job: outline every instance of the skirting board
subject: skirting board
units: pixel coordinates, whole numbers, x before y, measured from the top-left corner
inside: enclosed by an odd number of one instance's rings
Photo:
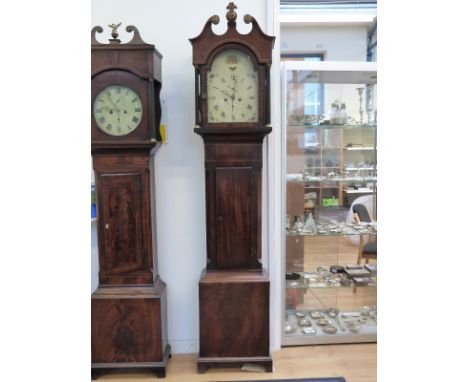
[[[170,343],[171,347],[171,353],[174,354],[187,354],[191,353],[191,354],[200,352],[199,351],[199,341],[198,339],[188,340],[174,340],[169,338],[168,341]]]

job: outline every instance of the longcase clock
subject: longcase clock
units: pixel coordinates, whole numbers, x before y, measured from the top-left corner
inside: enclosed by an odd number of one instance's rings
[[[117,25],[112,24],[112,37],[107,44],[100,44],[94,35],[103,31],[101,27],[94,27],[91,34],[92,81],[91,114],[91,150],[96,182],[96,193],[98,212],[99,286],[92,296],[91,304],[92,358],[91,370],[93,379],[106,370],[120,368],[149,368],[160,377],[165,376],[165,369],[170,353],[167,337],[166,302],[166,284],[158,277],[157,266],[155,224],[154,171],[154,155],[159,145],[159,127],[161,111],[159,96],[161,87],[161,56],[154,46],[144,42],[135,26],[127,26],[126,31],[134,33],[130,43],[122,44],[118,38]]]
[[[269,100],[270,81],[269,74],[274,38],[263,33],[254,17],[245,14],[244,21],[252,26],[250,33],[241,34],[236,30],[236,5],[229,3],[227,7],[227,31],[222,35],[214,34],[211,24],[219,24],[220,18],[216,15],[209,18],[199,36],[190,39],[193,49],[193,64],[195,68],[196,133],[202,137],[204,143],[205,163],[207,234],[207,263],[199,282],[200,351],[198,361],[199,372],[217,364],[259,363],[265,366],[266,371],[272,371],[272,361],[269,349],[269,280],[261,262],[261,198],[263,143],[265,136],[271,132]]]

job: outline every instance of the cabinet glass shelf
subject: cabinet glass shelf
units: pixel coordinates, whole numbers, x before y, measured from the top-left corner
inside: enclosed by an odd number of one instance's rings
[[[377,232],[371,232],[361,233],[353,231],[354,232],[332,232],[320,233],[316,230],[315,230],[311,232],[302,232],[298,233],[288,232],[286,235],[289,237],[299,237],[318,236],[322,237],[327,236],[353,236],[365,234],[368,235],[377,235]]]
[[[376,63],[367,62],[285,61],[282,65],[282,99],[283,167],[282,178],[284,194],[282,207],[283,227],[283,295],[282,346],[313,344],[375,342],[377,335],[377,283],[376,260],[370,259],[364,268],[366,261],[358,256],[363,246],[377,241],[376,195],[377,191],[377,148]],[[352,208],[357,204],[363,204],[368,211],[370,222],[356,219]]]
[[[332,289],[341,288],[352,288],[355,286],[351,283],[350,285],[332,285],[324,283],[308,284],[302,281],[303,282],[297,281],[286,281],[286,288],[289,289],[321,289],[328,288]],[[365,288],[376,287],[376,281],[374,281],[374,283],[369,282],[367,285],[360,285],[357,287],[361,288]]]
[[[359,151],[359,150],[363,151],[367,151],[374,150],[374,147],[345,147],[342,149],[349,151]]]
[[[370,125],[366,124],[360,125],[344,125],[332,124],[334,125],[328,124],[316,125],[308,124],[304,124],[296,123],[298,124],[291,123],[289,125],[288,123],[288,128],[298,127],[305,128],[331,129],[338,129],[355,130],[359,130],[376,129],[378,125]]]
[[[368,193],[372,193],[375,191],[371,189],[367,189],[365,188],[363,189],[343,189],[343,192],[347,194],[359,194]]]
[[[337,177],[317,176],[312,176],[300,174],[288,174],[286,176],[287,180],[292,180],[296,181],[309,182],[355,182],[357,181],[362,182],[376,182],[378,177],[372,176],[364,177],[366,176],[343,177],[335,176]]]

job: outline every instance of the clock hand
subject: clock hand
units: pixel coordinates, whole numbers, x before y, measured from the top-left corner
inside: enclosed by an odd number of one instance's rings
[[[233,84],[234,86],[230,87],[232,86],[226,85],[232,90],[231,101],[231,117],[234,121],[234,102],[236,94],[237,88],[237,79],[236,76],[233,80]]]
[[[116,107],[116,105],[112,100],[111,96],[109,94],[107,95],[110,102],[115,109]]]
[[[232,88],[233,92],[233,96],[235,99],[235,95],[237,91],[237,87],[238,83],[237,78],[236,76],[234,82],[234,87]]]
[[[121,97],[119,97],[115,103],[115,110],[119,113],[120,113],[120,109],[121,108],[117,107],[117,105],[121,99]]]
[[[234,96],[227,91],[223,89],[219,89],[218,87],[214,87],[214,89],[219,90],[221,93],[230,98],[233,99]]]

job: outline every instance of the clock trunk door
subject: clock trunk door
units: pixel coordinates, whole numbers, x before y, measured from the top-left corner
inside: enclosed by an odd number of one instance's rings
[[[217,234],[217,246],[216,250],[217,266],[219,269],[236,268],[246,268],[251,267],[254,262],[255,249],[252,242],[252,232],[257,230],[254,217],[256,216],[256,204],[251,202],[254,190],[254,170],[250,167],[216,168],[216,212]]]
[[[106,259],[105,268],[105,276],[120,275],[126,273],[145,270],[146,266],[145,261],[146,257],[143,236],[143,218],[142,214],[144,205],[143,190],[144,174],[140,173],[130,174],[100,174],[98,191],[100,195],[100,221],[103,237],[101,249],[106,254],[101,258]]]

